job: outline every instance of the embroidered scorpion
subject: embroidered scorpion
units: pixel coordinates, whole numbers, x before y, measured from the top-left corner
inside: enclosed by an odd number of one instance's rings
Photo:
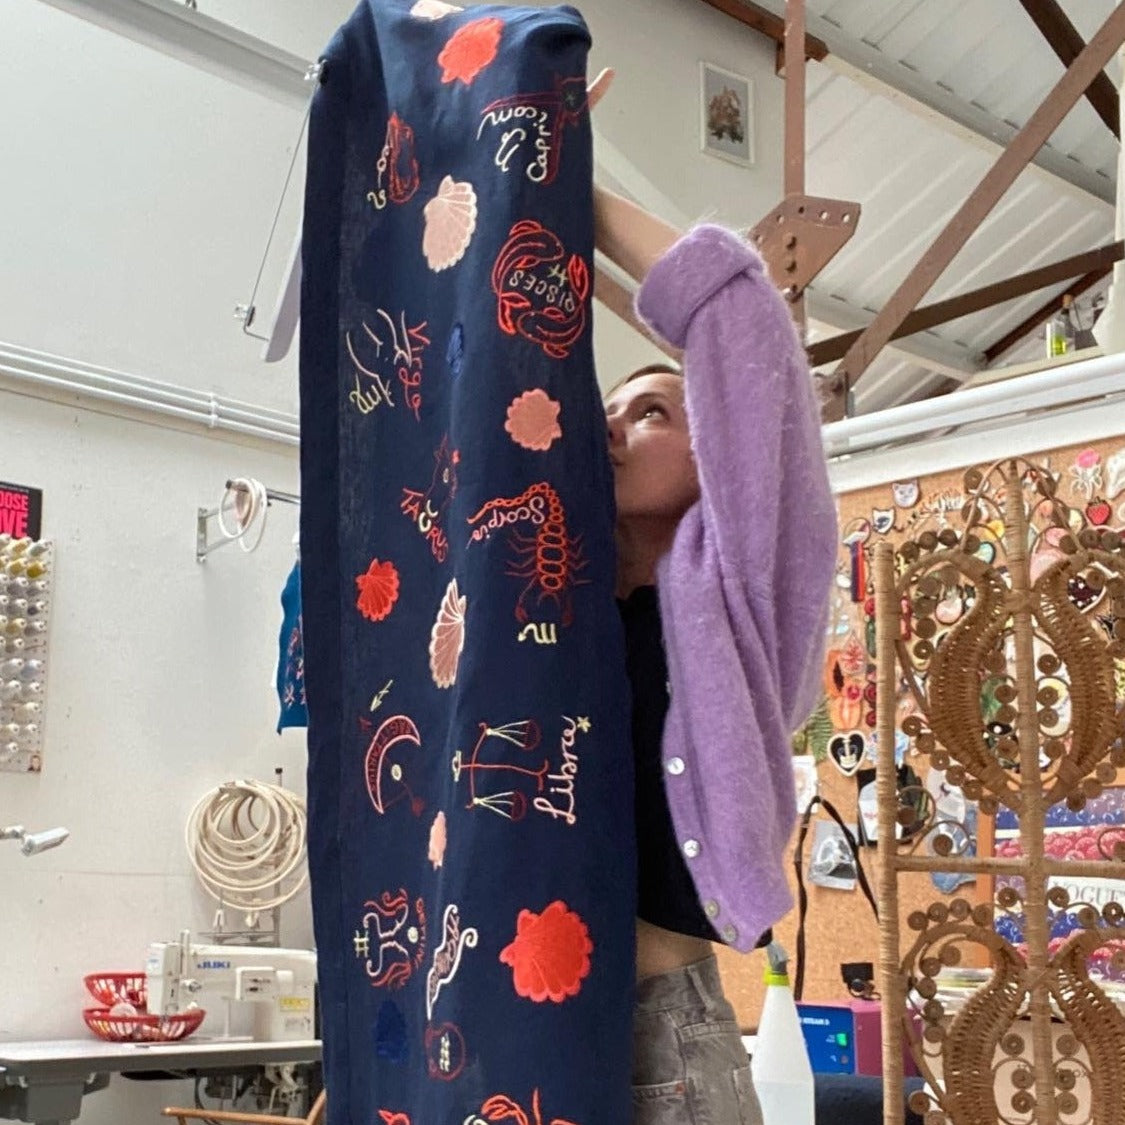
[[[467,522],[476,527],[473,539],[486,538],[491,530],[512,523],[528,521],[539,526],[535,536],[512,535],[511,542],[517,555],[507,575],[528,580],[517,600],[515,616],[522,625],[530,619],[524,601],[537,588],[536,605],[548,598],[560,609],[562,626],[568,626],[573,618],[571,595],[572,587],[586,583],[574,576],[587,565],[582,555],[581,536],[572,539],[568,534],[563,504],[554,488],[548,482],[538,482],[515,498],[496,498],[487,502]],[[486,525],[479,522],[491,513],[492,517]]]

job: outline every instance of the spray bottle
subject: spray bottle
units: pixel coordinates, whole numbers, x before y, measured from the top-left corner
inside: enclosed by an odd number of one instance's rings
[[[768,966],[765,976],[766,992],[751,1067],[754,1084],[761,1106],[764,1125],[815,1125],[814,1079],[798,1014],[787,973],[787,955],[780,943],[772,942],[767,947]]]

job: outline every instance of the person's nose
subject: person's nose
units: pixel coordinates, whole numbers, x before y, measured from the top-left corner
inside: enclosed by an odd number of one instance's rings
[[[624,440],[624,424],[619,414],[607,416],[607,438],[610,449],[614,449],[622,444]]]

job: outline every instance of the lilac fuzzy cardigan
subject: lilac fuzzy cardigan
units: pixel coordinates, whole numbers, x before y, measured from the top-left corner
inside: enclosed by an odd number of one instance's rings
[[[687,408],[702,497],[683,517],[670,552],[658,564],[657,578],[672,697],[663,738],[666,789],[677,835],[705,911],[726,943],[744,952],[793,905],[782,861],[796,817],[790,736],[816,705],[836,549],[836,516],[821,445],[818,406],[805,359],[788,308],[767,275],[760,256],[745,240],[721,227],[700,226],[675,244],[650,271],[637,297],[637,312],[662,338],[684,350]]]

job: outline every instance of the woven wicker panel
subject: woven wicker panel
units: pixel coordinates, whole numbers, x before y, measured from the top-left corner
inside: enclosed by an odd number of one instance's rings
[[[928,1086],[914,1101],[928,1125],[1053,1122],[1125,1125],[1125,1100],[1118,1085],[1125,1074],[1125,1019],[1088,970],[1092,955],[1113,965],[1125,958],[1125,913],[1119,904],[1072,903],[1055,881],[1066,873],[1066,863],[1045,854],[1045,811],[1060,801],[1077,810],[1115,780],[1125,761],[1125,709],[1121,687],[1125,649],[1125,546],[1118,532],[1089,524],[1084,514],[1059,501],[1050,471],[1025,461],[1011,460],[965,476],[966,502],[958,525],[923,532],[894,551],[886,544],[876,549],[881,840],[906,827],[899,848],[880,848],[881,944],[888,1124],[896,1120],[894,1092],[901,1091],[900,1045],[905,1038]],[[893,783],[893,705],[884,701],[904,682],[918,706],[903,728],[919,750],[987,814],[1005,807],[1018,814],[1022,858],[973,860],[958,855],[959,827],[937,821],[925,799],[906,800]],[[951,856],[968,870],[1009,876],[992,905],[939,901],[909,917],[905,941],[898,922],[896,881],[901,871],[949,862]],[[953,1014],[940,997],[939,972],[962,964],[968,947],[986,950],[992,974]],[[1125,844],[1119,839],[1105,847],[1102,860],[1069,864],[1077,875],[1125,876]],[[1018,918],[1025,940],[1019,948],[996,931],[998,913]],[[1075,927],[1065,940],[1050,942],[1051,914],[1072,913]],[[966,604],[952,626],[942,626],[942,606],[954,596]],[[922,842],[930,841],[937,856],[921,857]]]

